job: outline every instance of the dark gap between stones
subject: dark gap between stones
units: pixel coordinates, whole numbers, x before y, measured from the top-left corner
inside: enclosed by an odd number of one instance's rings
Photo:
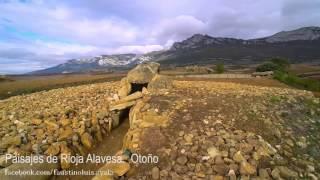
[[[120,110],[119,119],[119,123],[123,123],[125,121],[129,119],[129,113],[131,108],[127,108],[125,109],[121,111]]]
[[[148,84],[148,83],[139,84],[135,83],[131,83],[131,87],[132,85],[130,94],[134,93],[138,91],[142,91],[143,87],[147,88]]]

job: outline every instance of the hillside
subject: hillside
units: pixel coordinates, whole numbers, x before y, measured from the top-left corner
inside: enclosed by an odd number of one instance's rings
[[[319,63],[320,57],[319,45],[320,45],[320,27],[305,27],[296,30],[280,32],[268,37],[263,38],[246,40],[230,38],[218,38],[205,35],[197,34],[181,42],[174,43],[170,50],[166,52],[167,57],[160,62],[163,64],[174,64],[178,65],[215,63],[222,62],[226,64],[255,64],[263,62],[266,58],[275,57],[284,57],[289,59],[293,63]]]
[[[179,42],[175,42],[169,50],[148,53],[143,55],[130,54],[106,55],[83,59],[76,59],[70,60],[63,64],[43,70],[32,72],[32,74],[44,74],[69,73],[95,71],[116,71],[130,68],[137,64],[149,61],[155,61],[159,62],[165,66],[180,66],[194,64],[211,64],[215,63],[236,64],[257,64],[262,62],[267,58],[278,56],[288,58],[293,63],[320,63],[320,27],[305,27],[296,30],[280,32],[268,37],[247,40],[231,38],[217,37],[213,37],[206,35],[196,34],[186,40]]]
[[[121,70],[126,69],[140,63],[145,62],[150,60],[148,56],[146,56],[135,54],[118,54],[116,55],[103,55],[95,57],[89,58],[74,59],[70,60],[65,63],[46,69],[32,72],[29,74],[60,74],[79,73],[99,71],[111,72],[117,70]]]

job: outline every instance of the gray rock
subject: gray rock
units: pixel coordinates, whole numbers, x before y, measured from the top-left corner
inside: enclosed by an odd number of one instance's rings
[[[157,73],[158,75],[160,65],[159,63],[152,62],[148,63],[140,64],[130,71],[128,72],[127,77],[127,81],[130,83],[141,84],[145,84],[150,82]]]
[[[151,90],[165,89],[169,89],[173,87],[172,80],[170,77],[162,75],[157,75],[159,74],[155,75],[148,85],[148,89]]]
[[[10,159],[6,160],[6,155],[1,155],[0,158],[0,167],[2,167],[2,168],[10,166],[12,163],[11,159],[9,160]]]
[[[271,175],[274,179],[281,179],[280,172],[281,171],[277,168],[276,168],[272,170]]]
[[[286,178],[296,178],[298,177],[298,173],[292,170],[285,166],[280,166],[276,167],[278,168],[280,172],[280,176]]]
[[[259,177],[262,179],[270,179],[270,177],[266,169],[259,169]]]
[[[219,175],[223,175],[223,176],[227,174],[229,171],[229,167],[227,165],[223,164],[218,164],[220,165],[215,165],[213,166],[213,170],[219,174]]]
[[[176,161],[178,162],[176,163],[179,163],[181,165],[185,165],[186,164],[188,160],[186,156],[181,156],[179,157],[178,157]]]

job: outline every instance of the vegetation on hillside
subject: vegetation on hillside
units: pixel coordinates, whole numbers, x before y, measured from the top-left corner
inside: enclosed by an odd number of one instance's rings
[[[305,78],[302,78],[291,72],[288,72],[288,68],[290,67],[290,64],[288,60],[283,58],[273,58],[258,67],[257,67],[256,71],[259,72],[270,71],[274,71],[274,79],[279,80],[279,81],[296,88],[304,89],[312,91],[320,91],[320,82],[317,80]]]
[[[281,71],[276,71],[274,75],[274,78],[286,84],[297,88],[304,89],[312,91],[320,91],[320,82],[317,80],[305,78],[298,77],[298,76],[292,73],[289,73]]]
[[[257,72],[274,71],[288,72],[287,71],[287,70],[290,66],[289,60],[282,58],[281,58],[275,57],[277,58],[272,58],[270,59],[266,62],[261,65],[259,65],[256,69]]]

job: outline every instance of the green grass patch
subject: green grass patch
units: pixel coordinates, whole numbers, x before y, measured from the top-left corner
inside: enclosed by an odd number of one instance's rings
[[[313,91],[320,91],[320,82],[316,80],[313,79],[301,78],[295,75],[295,74],[283,72],[284,71],[276,71],[274,75],[274,78],[286,84],[297,88],[302,89]]]
[[[282,98],[279,96],[271,96],[270,101],[270,102],[275,103],[279,103],[280,102]]]
[[[307,98],[309,99],[304,99],[304,102],[309,109],[316,109],[320,108],[320,103],[315,101],[314,99],[311,99]]]
[[[220,74],[224,73],[225,70],[224,65],[225,64],[220,64],[222,63],[218,64],[215,66],[215,69],[216,73]]]

